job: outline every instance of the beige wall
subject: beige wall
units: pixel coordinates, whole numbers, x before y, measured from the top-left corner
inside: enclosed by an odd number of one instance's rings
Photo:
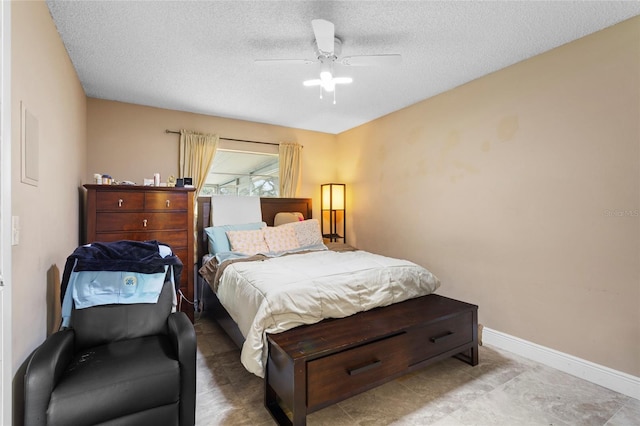
[[[51,317],[53,307],[58,305],[53,293],[62,272],[66,258],[77,245],[79,236],[79,186],[86,173],[86,97],[44,2],[12,2],[12,98],[11,102],[12,124],[12,215],[20,217],[20,244],[12,248],[12,298],[13,302],[12,343],[14,373],[29,353],[45,339],[49,327],[53,327]],[[21,101],[37,119],[39,127],[39,181],[37,187],[21,183]]]
[[[118,180],[129,180],[142,185],[144,178],[152,178],[155,172],[159,172],[163,181],[170,175],[178,176],[178,147],[179,135],[165,133],[166,129],[175,130],[186,129],[206,133],[215,133],[221,137],[268,142],[288,141],[301,143],[304,147],[302,185],[299,197],[314,197],[314,211],[319,207],[320,185],[335,178],[337,168],[332,155],[335,151],[336,139],[334,135],[245,121],[169,110],[124,103],[89,98],[87,111],[88,159],[85,183],[92,182],[94,173],[106,173]],[[313,215],[319,218],[317,209]]]
[[[439,293],[478,304],[480,320],[485,326],[640,377],[640,160],[640,18],[634,19],[515,65],[337,136],[340,155],[339,180],[349,184],[352,216],[349,239],[363,249],[411,259],[431,269],[443,282]]]

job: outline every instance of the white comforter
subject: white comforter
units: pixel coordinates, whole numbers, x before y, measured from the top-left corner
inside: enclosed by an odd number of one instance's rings
[[[361,251],[342,252],[320,251],[268,259],[263,261],[241,262],[228,265],[221,277],[217,291],[218,298],[238,325],[245,339],[241,354],[241,361],[247,370],[263,378],[267,357],[266,333],[277,333],[305,324],[317,323],[323,319],[344,317],[376,307],[388,305],[434,292],[440,285],[439,279],[427,270],[409,261],[396,259]]]

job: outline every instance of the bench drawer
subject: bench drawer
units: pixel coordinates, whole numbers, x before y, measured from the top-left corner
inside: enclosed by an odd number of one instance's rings
[[[341,400],[375,386],[376,382],[383,382],[388,377],[406,370],[408,366],[409,357],[407,351],[407,334],[403,332],[399,334],[342,352],[308,362],[307,371],[308,388],[307,403],[309,410],[312,411],[336,400]]]
[[[452,317],[429,323],[417,325],[407,330],[412,342],[413,347],[410,365],[418,363],[473,341],[473,329],[472,312],[464,312]]]

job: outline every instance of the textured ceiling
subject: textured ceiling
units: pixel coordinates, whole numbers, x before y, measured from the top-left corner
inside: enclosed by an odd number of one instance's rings
[[[339,133],[553,48],[640,14],[640,1],[521,1],[499,2],[413,1],[65,1],[48,0],[47,4],[87,95],[91,97],[331,133]],[[302,86],[302,81],[319,77],[320,65],[256,64],[254,59],[315,59],[311,19],[323,18],[334,23],[336,35],[343,41],[342,56],[399,53],[404,58],[400,65],[385,67],[352,67],[336,66],[335,75],[353,77],[353,84],[337,87],[337,105],[330,94],[319,100],[319,88]]]

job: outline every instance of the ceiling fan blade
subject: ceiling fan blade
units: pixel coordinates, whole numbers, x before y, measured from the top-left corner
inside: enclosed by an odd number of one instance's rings
[[[257,64],[304,64],[302,65],[318,63],[317,61],[305,59],[257,59],[253,61]]]
[[[303,85],[308,87],[313,86],[318,86],[322,84],[322,81],[319,79],[315,79],[311,80],[307,80],[303,82]]]
[[[342,65],[349,66],[379,66],[394,65],[398,64],[402,62],[402,58],[400,54],[381,54],[379,55],[364,55],[348,56],[344,57],[339,61]]]
[[[336,84],[348,84],[352,83],[353,79],[350,77],[336,77],[331,81]]]
[[[319,50],[324,53],[333,54],[334,50],[334,39],[335,35],[334,24],[328,21],[321,19],[312,20],[312,25],[314,32],[318,49]]]

